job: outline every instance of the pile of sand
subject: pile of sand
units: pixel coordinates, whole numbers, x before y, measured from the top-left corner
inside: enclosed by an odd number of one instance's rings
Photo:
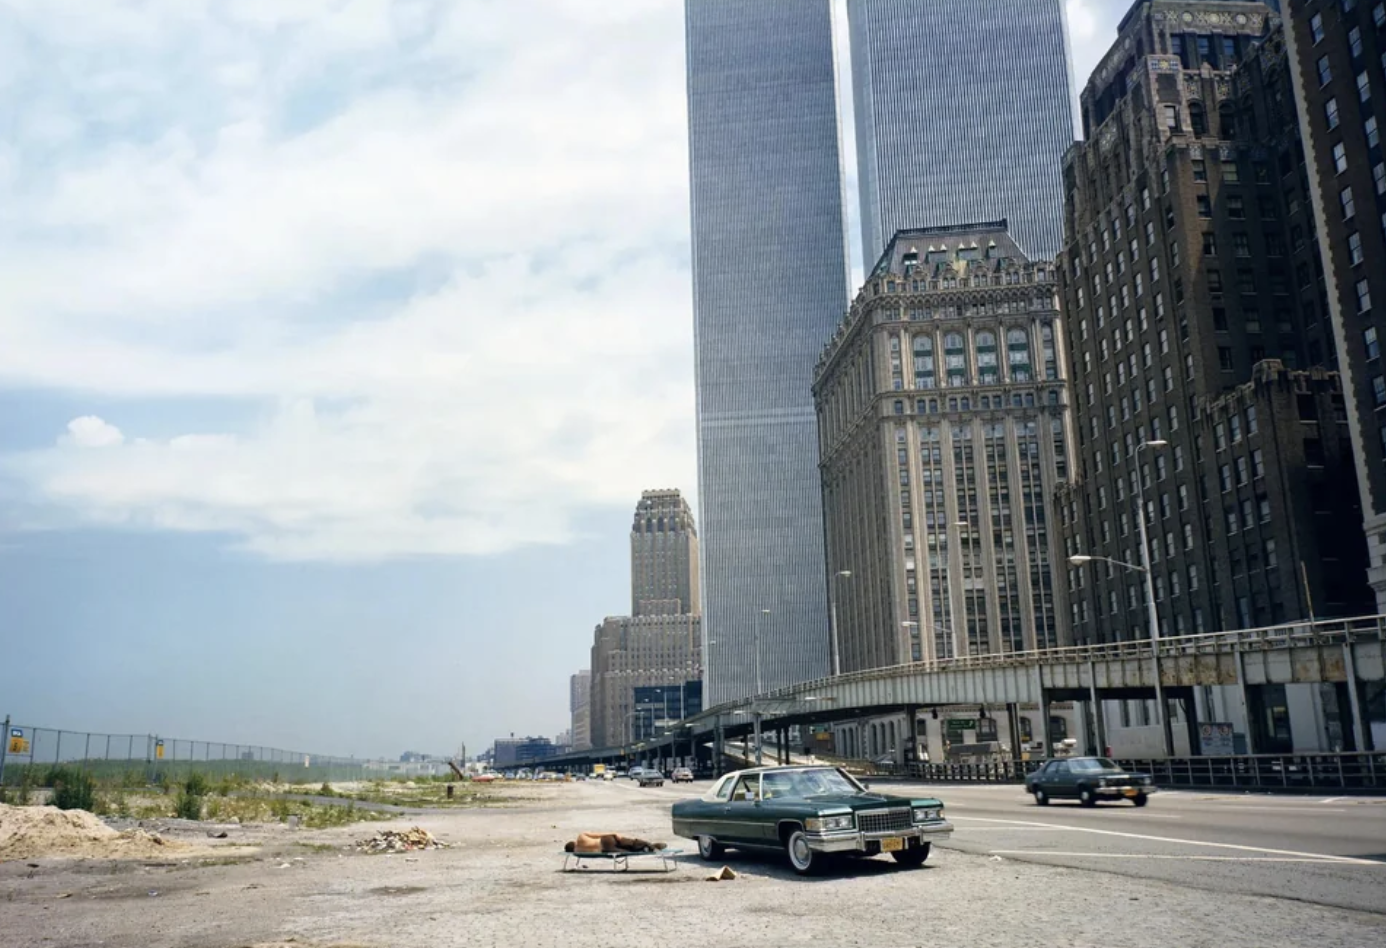
[[[96,858],[143,858],[171,854],[186,847],[138,829],[121,833],[111,828],[89,812],[81,810],[60,810],[51,806],[19,807],[0,804],[0,861],[56,856]]]

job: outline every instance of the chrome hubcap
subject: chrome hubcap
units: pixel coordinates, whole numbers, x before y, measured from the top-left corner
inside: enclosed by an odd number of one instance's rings
[[[811,851],[807,844],[806,840],[801,836],[795,838],[791,844],[791,854],[794,860],[795,864],[801,868],[806,867],[811,859]]]

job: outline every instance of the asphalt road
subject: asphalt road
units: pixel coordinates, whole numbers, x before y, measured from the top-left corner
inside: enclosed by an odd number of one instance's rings
[[[882,782],[877,788],[888,793],[932,795],[942,799],[956,832],[941,848],[1017,861],[1068,867],[1091,872],[1093,886],[1110,887],[1125,878],[1163,881],[1204,891],[1270,897],[1386,915],[1386,798],[1297,797],[1193,792],[1161,792],[1142,810],[1127,803],[1107,803],[1091,809],[1063,801],[1039,808],[1019,786],[944,786]],[[638,790],[679,799],[704,792],[708,783]]]

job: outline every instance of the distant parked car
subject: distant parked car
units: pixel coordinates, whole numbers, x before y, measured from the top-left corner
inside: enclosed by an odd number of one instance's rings
[[[1027,792],[1033,794],[1036,804],[1042,806],[1057,798],[1075,798],[1084,806],[1094,806],[1102,799],[1114,800],[1129,799],[1136,807],[1143,807],[1157,790],[1150,775],[1127,771],[1109,759],[1097,757],[1077,757],[1051,760],[1026,777],[1025,786]]]
[[[685,782],[693,782],[694,776],[691,769],[684,767],[678,767],[673,770],[671,777],[672,782],[676,783]]]

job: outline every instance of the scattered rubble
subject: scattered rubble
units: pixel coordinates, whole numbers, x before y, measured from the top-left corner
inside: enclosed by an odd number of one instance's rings
[[[726,880],[735,880],[739,875],[729,867],[724,866],[718,871],[705,877],[705,881],[715,882]]]
[[[437,839],[421,827],[416,826],[406,831],[386,830],[378,832],[372,837],[358,842],[355,848],[359,851],[369,853],[396,853],[447,848],[447,844]]]
[[[0,804],[0,861],[28,859],[49,856],[99,858],[142,858],[167,854],[187,848],[180,844],[140,829],[118,832],[89,812],[82,810],[61,810],[51,806],[19,807]]]

